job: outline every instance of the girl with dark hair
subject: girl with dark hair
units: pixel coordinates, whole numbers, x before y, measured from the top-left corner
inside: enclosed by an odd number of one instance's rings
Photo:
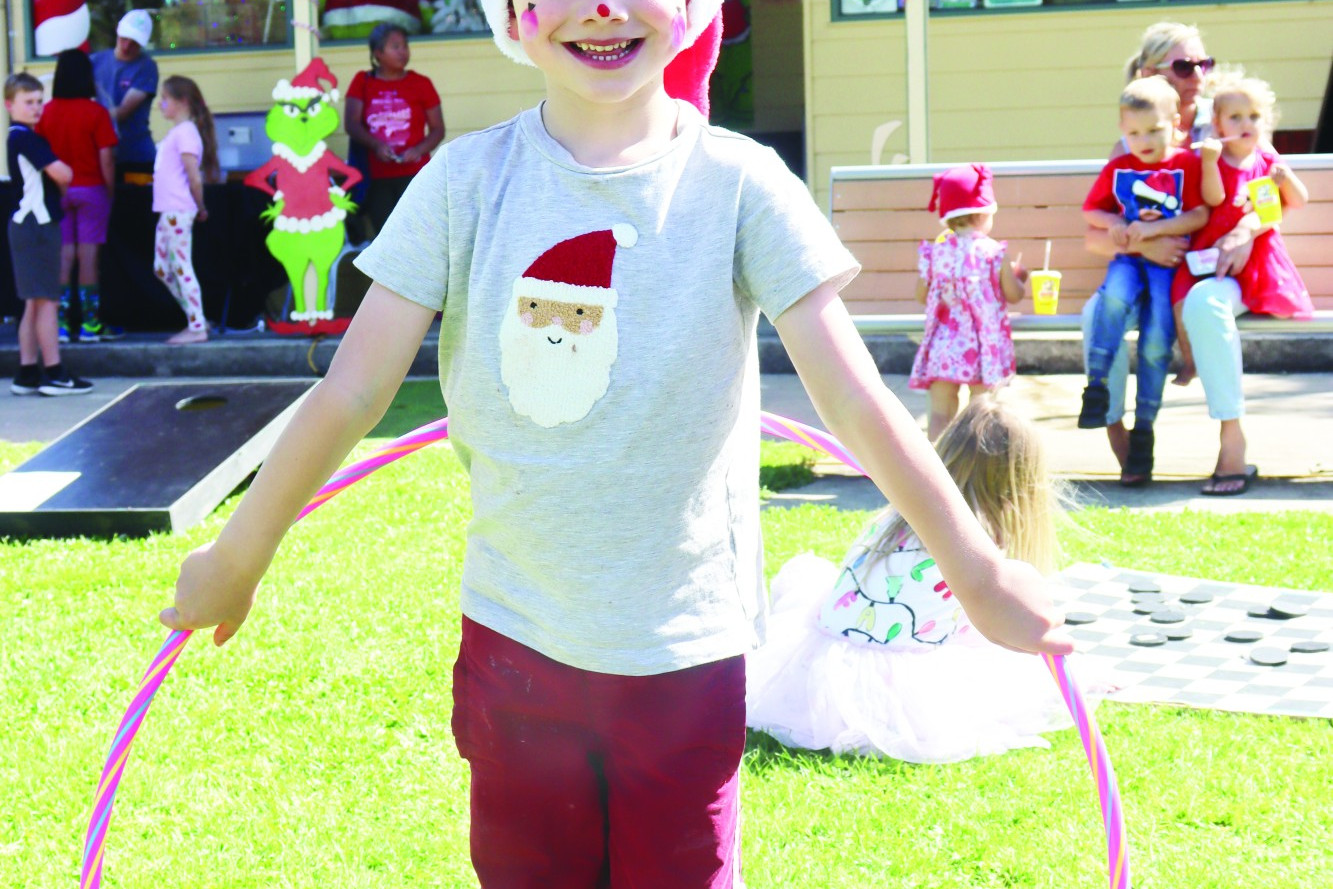
[[[371,66],[369,72],[357,72],[347,91],[345,121],[349,139],[368,153],[368,189],[361,215],[370,225],[372,238],[380,230],[413,176],[426,164],[433,150],[444,138],[445,130],[439,96],[428,77],[407,70],[410,57],[407,32],[397,24],[381,23],[369,35]]]
[[[83,51],[71,48],[58,54],[53,86],[53,98],[45,107],[35,131],[47,139],[57,157],[70,166],[74,176],[62,200],[60,271],[61,294],[58,313],[60,342],[79,340],[92,343],[109,336],[101,322],[98,265],[100,248],[106,241],[114,187],[114,146],[119,142],[109,114],[96,100],[91,61]],[[76,292],[81,324],[74,328],[70,314]],[[77,260],[77,289],[70,284]]]
[[[219,168],[213,119],[195,82],[182,76],[171,76],[162,83],[161,112],[173,126],[157,148],[153,182],[153,211],[160,214],[155,233],[154,273],[167,287],[186,315],[187,327],[168,339],[168,344],[187,344],[207,341],[208,333],[202,303],[202,291],[192,263],[192,233],[194,221],[206,221],[208,214],[204,202],[203,181],[218,179]]]

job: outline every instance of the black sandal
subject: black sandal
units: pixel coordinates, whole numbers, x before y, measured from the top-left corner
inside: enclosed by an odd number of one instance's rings
[[[1082,405],[1077,424],[1078,428],[1086,429],[1103,428],[1107,425],[1107,415],[1110,403],[1110,394],[1106,385],[1098,383],[1089,383],[1085,388],[1082,395]]]
[[[1137,424],[1129,433],[1129,445],[1127,457],[1119,480],[1122,487],[1141,487],[1151,483],[1154,460],[1153,454],[1155,442],[1154,430],[1151,425],[1142,426]]]

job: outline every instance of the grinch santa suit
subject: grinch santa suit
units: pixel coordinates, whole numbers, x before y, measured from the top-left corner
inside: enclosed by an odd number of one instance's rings
[[[362,174],[328,149],[324,139],[338,129],[336,78],[318,57],[289,82],[281,79],[272,93],[275,104],[266,118],[266,132],[273,142],[273,157],[246,176],[244,183],[272,195],[275,203],[269,212],[274,226],[265,244],[285,268],[293,289],[293,309],[289,317],[295,321],[332,320],[333,312],[326,299],[329,272],[345,241],[344,219],[353,205],[345,194],[361,180]],[[305,307],[304,276],[308,265],[314,265],[318,284],[313,307]],[[331,184],[333,175],[343,180],[341,186]],[[330,84],[328,90],[320,87],[321,82]]]

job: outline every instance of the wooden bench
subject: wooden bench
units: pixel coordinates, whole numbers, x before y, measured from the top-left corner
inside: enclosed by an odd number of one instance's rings
[[[917,244],[941,230],[936,215],[925,209],[931,195],[933,175],[953,164],[896,165],[835,167],[831,171],[830,219],[845,244],[863,265],[863,272],[841,294],[863,334],[918,332],[923,326],[922,306],[913,298],[917,272]],[[1008,241],[1011,257],[1021,253],[1025,267],[1040,268],[1047,238],[1052,242],[1051,266],[1062,273],[1059,315],[1035,315],[1029,299],[1018,304],[1012,321],[1015,331],[1078,331],[1082,306],[1103,280],[1107,259],[1086,251],[1081,205],[1104,160],[1079,161],[1001,162],[990,164],[999,211],[993,236]],[[1305,208],[1290,213],[1282,223],[1283,237],[1311,293],[1317,316],[1312,322],[1242,316],[1241,328],[1271,332],[1333,332],[1333,154],[1289,155],[1285,159],[1310,189],[1310,202]]]

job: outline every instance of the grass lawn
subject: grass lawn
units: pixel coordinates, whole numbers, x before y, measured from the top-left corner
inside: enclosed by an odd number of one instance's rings
[[[467,861],[466,774],[449,737],[450,670],[458,639],[457,588],[467,507],[464,475],[445,447],[432,447],[383,470],[294,528],[267,579],[260,603],[240,636],[223,651],[193,639],[154,704],[126,770],[106,848],[107,887],[465,887],[474,885]],[[950,766],[920,766],[788,750],[752,735],[744,765],[746,875],[752,887],[1099,887],[1107,884],[1097,800],[1077,736],[1070,731],[1052,735],[1053,749],[1022,751]],[[112,733],[164,631],[152,617],[168,602],[177,564],[190,549],[214,537],[235,504],[234,498],[191,533],[140,540],[0,541],[0,887],[77,886],[80,851],[94,787]],[[1107,703],[1098,712],[1121,782],[1139,889],[1289,889],[1329,885],[1333,864],[1333,733],[1329,723]],[[1069,561],[1101,561],[1164,572],[1333,591],[1328,551],[1333,515],[1297,512],[1270,515],[1136,514],[1094,510],[1075,515],[1064,535]],[[807,506],[764,513],[769,572],[795,553],[810,549],[835,560],[867,515]],[[765,484],[775,488],[800,469],[800,452],[766,446]],[[439,414],[402,406],[376,432],[388,437]],[[0,445],[0,470],[36,452],[33,445]]]

